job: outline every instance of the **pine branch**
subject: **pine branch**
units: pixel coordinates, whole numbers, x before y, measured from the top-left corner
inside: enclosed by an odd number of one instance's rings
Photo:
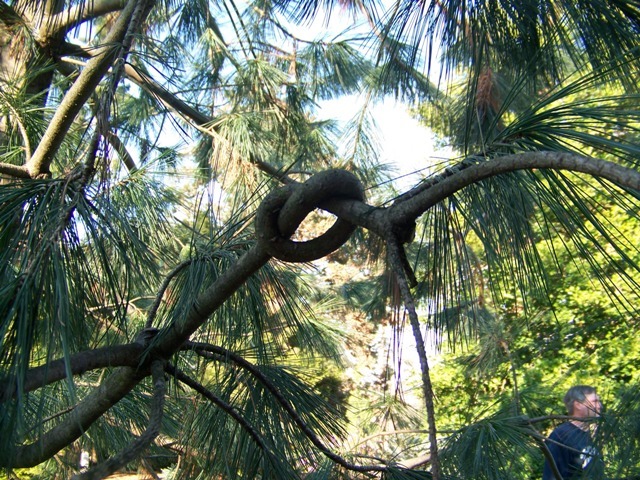
[[[74,375],[80,375],[89,371],[103,368],[122,367],[137,367],[140,363],[141,356],[145,349],[144,345],[138,342],[121,345],[117,345],[89,350],[72,355],[67,359],[54,360],[44,365],[33,368],[27,371],[21,383],[21,392],[26,393],[67,378],[68,372]],[[0,403],[7,401],[17,395],[18,383],[17,378],[5,378],[0,381]]]
[[[110,142],[115,142],[125,162],[131,165],[130,170],[135,169],[135,165],[126,150],[117,137],[113,134],[110,123],[111,111],[117,89],[124,72],[124,64],[133,44],[134,37],[139,31],[150,10],[154,3],[154,0],[142,0],[138,4],[133,12],[122,41],[122,46],[118,55],[113,64],[108,86],[102,93],[101,97],[97,103],[97,110],[95,115],[96,123],[96,133]],[[85,163],[85,180],[91,178],[95,170],[95,163],[96,155],[90,157],[90,161]]]
[[[230,416],[248,433],[261,450],[271,454],[271,451],[262,438],[260,434],[242,415],[239,411],[199,383],[172,365],[167,365],[166,369],[168,373],[179,381],[188,386],[213,403]]]
[[[165,360],[161,357],[149,355],[145,357],[138,355],[134,357],[129,356],[129,361],[135,360],[135,368],[129,367],[118,367],[97,387],[92,391],[80,402],[76,406],[63,421],[39,437],[34,443],[15,447],[8,457],[11,463],[5,466],[12,468],[22,468],[34,466],[51,457],[85,433],[88,428],[114,405],[130,392],[140,381],[158,369],[158,364],[162,365]],[[140,348],[144,354],[158,331],[146,329],[140,332],[136,341],[135,351]],[[83,354],[94,361],[99,359],[90,351]],[[125,352],[124,349],[114,348],[122,354],[136,352]],[[44,375],[49,366],[45,365],[38,369],[45,369]],[[143,365],[142,359],[148,360]],[[77,367],[81,362],[73,364]],[[149,432],[154,431],[154,426]],[[104,358],[109,359],[108,355]]]
[[[148,372],[127,367],[121,367],[107,377],[100,386],[96,388],[80,402],[65,420],[40,436],[34,443],[16,447],[7,457],[12,463],[6,467],[15,468],[23,468],[32,467],[52,457],[59,451],[70,444],[86,432],[87,428],[127,394],[146,376]]]
[[[153,303],[149,309],[147,315],[147,319],[145,324],[145,328],[148,329],[153,327],[153,322],[156,316],[167,288],[168,288],[172,280],[194,261],[190,259],[182,262],[179,264],[168,273],[164,279],[156,295]]]
[[[403,223],[414,220],[431,207],[460,190],[472,184],[497,175],[522,170],[548,169],[559,170],[565,170],[589,174],[597,178],[603,178],[623,188],[640,191],[640,173],[636,170],[611,162],[595,158],[570,153],[542,151],[544,152],[529,152],[507,155],[471,164],[465,161],[461,169],[454,169],[428,179],[424,186],[419,186],[412,190],[405,196],[400,197],[389,210],[393,212],[391,216],[395,222]]]
[[[156,98],[164,105],[171,110],[177,113],[203,133],[212,137],[211,129],[215,130],[214,124],[215,119],[201,112],[184,101],[158,83],[150,76],[132,64],[126,64],[124,68],[125,75],[132,81],[148,93]],[[248,160],[259,169],[274,178],[278,179],[284,184],[295,183],[285,172],[275,168],[258,158],[252,155]]]
[[[16,165],[0,162],[0,175],[8,175],[12,177],[18,178],[27,179],[31,178],[28,170],[26,166],[22,166]]]
[[[124,143],[117,134],[110,130],[107,132],[106,137],[107,140],[112,146],[118,154],[129,172],[132,173],[136,171],[137,167],[135,162],[133,158],[127,149]]]
[[[491,177],[520,170],[533,170],[540,169],[563,170],[586,174],[607,180],[627,190],[640,192],[640,173],[636,170],[608,161],[576,154],[561,152],[540,151],[507,155],[476,163],[462,162],[461,167],[449,169],[442,174],[431,177],[422,184],[399,197],[391,207],[386,208],[372,207],[360,201],[345,199],[332,199],[323,202],[319,207],[358,226],[368,229],[383,238],[387,237],[389,231],[403,231],[425,212],[438,203],[466,187]]]
[[[127,77],[148,93],[160,100],[165,106],[178,113],[192,122],[198,127],[207,128],[214,120],[214,119],[202,113],[182,100],[158,83],[150,76],[134,65],[127,63],[124,67],[124,72]]]
[[[181,321],[173,323],[159,332],[157,340],[154,344],[154,349],[158,354],[168,358],[184,344],[189,338],[209,317],[215,311],[252,275],[268,262],[270,258],[263,245],[258,244],[249,250],[237,260],[235,264],[231,266],[216,278],[217,279],[199,295],[185,317]]]

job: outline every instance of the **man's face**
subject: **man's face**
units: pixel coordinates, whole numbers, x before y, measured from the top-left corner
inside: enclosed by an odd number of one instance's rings
[[[586,394],[584,401],[574,401],[574,409],[573,416],[582,418],[585,417],[599,417],[602,407],[602,405],[599,396],[595,393]]]

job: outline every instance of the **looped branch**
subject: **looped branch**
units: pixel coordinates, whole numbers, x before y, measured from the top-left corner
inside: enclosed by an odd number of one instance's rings
[[[263,200],[256,214],[256,231],[258,239],[269,255],[284,261],[293,262],[306,262],[324,257],[344,244],[355,230],[356,226],[344,220],[338,218],[331,228],[322,235],[309,241],[299,242],[289,239],[305,217],[315,208],[321,206],[323,202],[336,198],[364,200],[363,186],[356,176],[346,170],[329,170],[316,174],[302,184],[291,184],[272,192]]]

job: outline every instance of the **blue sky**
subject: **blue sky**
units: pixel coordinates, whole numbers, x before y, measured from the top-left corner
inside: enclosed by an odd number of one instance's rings
[[[452,155],[450,150],[438,149],[433,132],[413,118],[409,112],[409,107],[391,98],[389,98],[372,106],[372,113],[380,133],[380,142],[382,150],[380,160],[384,163],[392,163],[397,170],[397,174],[407,176],[397,182],[398,187],[413,186],[419,179],[421,174],[427,173],[424,169]],[[361,107],[355,95],[347,99],[343,98],[322,102],[318,112],[319,117],[325,119],[333,119],[343,122],[350,121]]]

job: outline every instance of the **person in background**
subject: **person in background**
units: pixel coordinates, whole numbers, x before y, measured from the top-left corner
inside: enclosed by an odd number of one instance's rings
[[[595,420],[599,417],[602,407],[600,399],[595,388],[587,385],[578,385],[570,388],[564,396],[564,402],[569,416],[574,418],[556,427],[545,442],[562,480],[585,478],[601,479],[603,474],[604,466],[599,452],[593,442],[592,436],[596,428]],[[543,480],[553,480],[557,479],[548,457],[543,468]]]

